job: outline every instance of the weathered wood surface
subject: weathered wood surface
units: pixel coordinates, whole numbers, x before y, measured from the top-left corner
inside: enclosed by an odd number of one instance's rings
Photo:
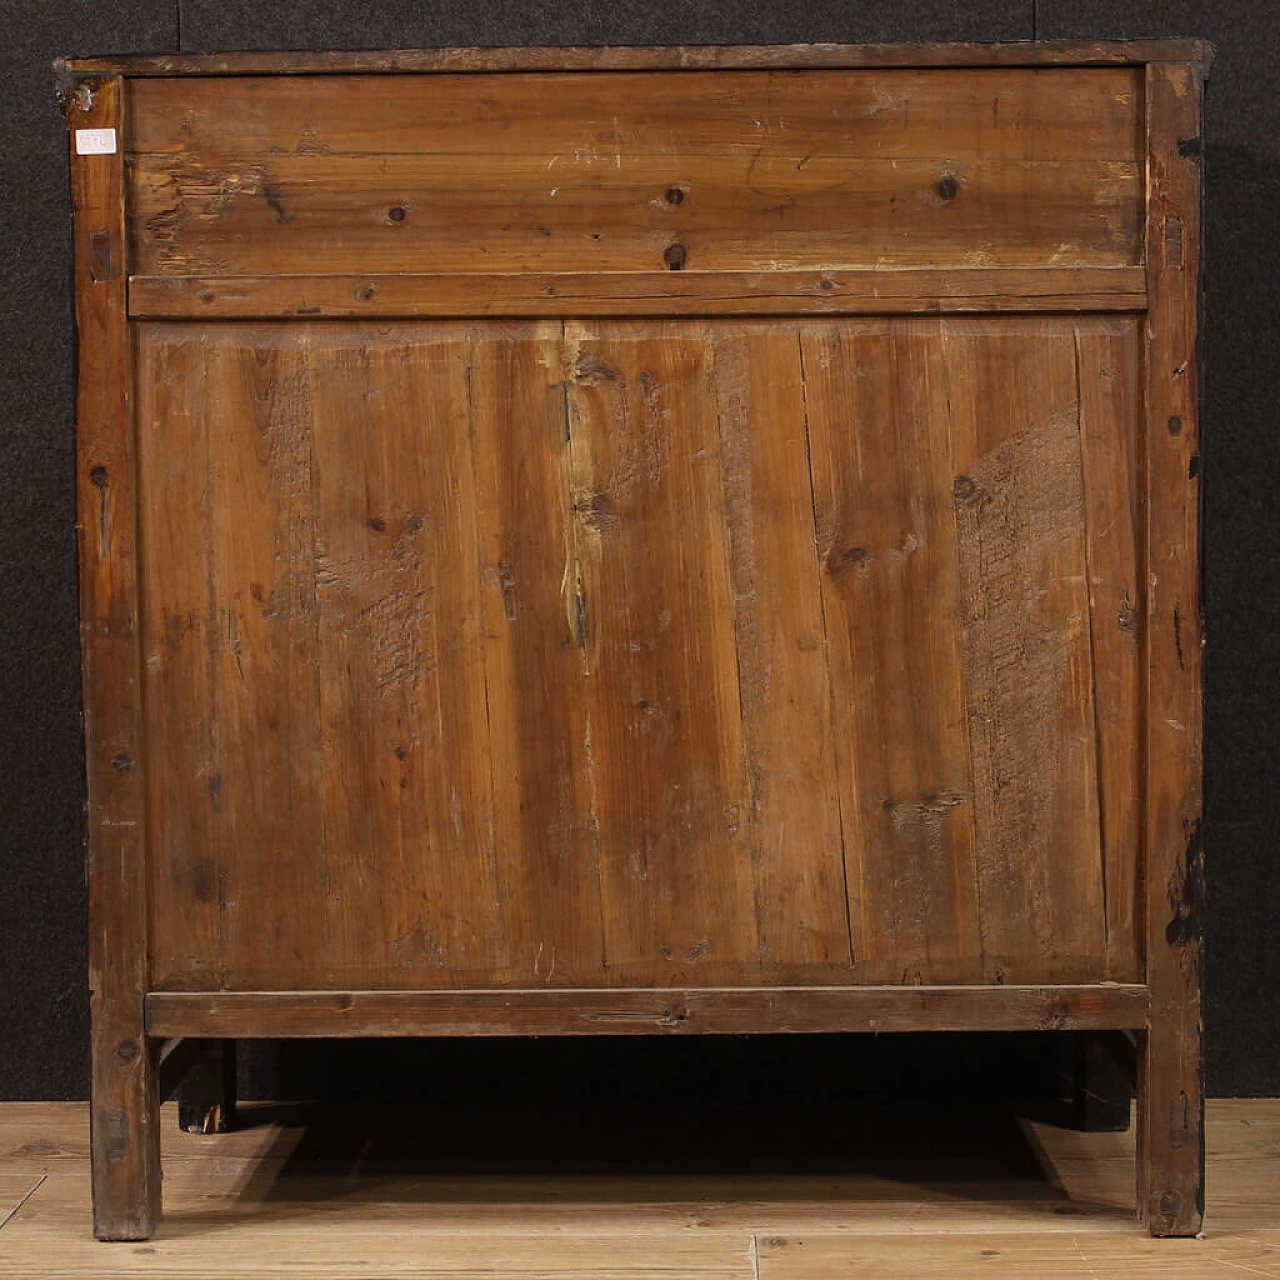
[[[140,698],[136,510],[130,339],[125,293],[127,270],[122,152],[77,155],[76,130],[115,130],[116,147],[124,146],[123,85],[110,78],[85,84],[69,105],[79,371],[77,403],[77,527],[80,567],[80,596],[88,802],[89,985],[91,994],[95,1233],[106,1240],[149,1237],[159,1214],[160,1178],[154,1058],[143,1031],[143,996],[149,985],[145,803],[148,754]]]
[[[703,272],[849,269],[860,267],[1123,267],[1142,261],[1141,75],[1120,68],[815,72],[808,75],[738,72],[564,73],[550,93],[540,76],[141,79],[131,84],[130,225],[136,272],[158,276],[305,274],[321,259],[332,272],[646,272],[671,267]]]
[[[236,1036],[258,1034],[256,1029],[269,1025],[272,1035],[304,1037],[405,1035],[620,1034],[706,1034],[995,1030],[1133,1029],[1146,1025],[1148,990],[1139,984],[1075,984],[1060,986],[912,986],[837,988],[770,988],[468,991],[447,993],[356,991],[154,992],[147,998],[148,1026],[152,1035]]]
[[[167,766],[152,786],[155,987],[164,989],[642,985],[652,982],[1057,982],[1137,979],[1132,908],[1136,871],[1124,804],[1136,787],[1133,625],[1135,510],[1111,476],[1132,476],[1134,321],[1122,319],[930,319],[796,322],[638,322],[288,326],[138,327],[149,732]],[[1091,432],[1111,443],[1084,446],[1084,385]]]
[[[555,272],[362,275],[248,276],[133,276],[129,283],[129,313],[135,318],[227,319],[391,317],[430,317],[627,315],[632,316],[903,313],[1070,312],[1142,311],[1146,305],[1145,267],[1096,268],[968,268],[952,270],[903,269],[842,271],[773,270],[754,272],[645,271],[603,274]]]
[[[547,1275],[669,1280],[732,1253],[740,1280],[754,1280],[751,1243],[786,1279],[788,1266],[827,1278],[884,1274],[1118,1280],[1146,1273],[1170,1280],[1270,1276],[1280,1270],[1280,1220],[1274,1198],[1280,1175],[1280,1104],[1275,1100],[1210,1100],[1206,1122],[1214,1205],[1206,1239],[1176,1243],[1144,1239],[1131,1216],[1132,1133],[1081,1133],[1027,1120],[1020,1141],[1003,1109],[934,1108],[898,1128],[891,1119],[872,1124],[874,1146],[838,1158],[831,1133],[818,1147],[828,1161],[819,1173],[797,1154],[795,1131],[819,1115],[784,1089],[768,1106],[698,1118],[681,1168],[655,1174],[652,1143],[627,1141],[638,1131],[624,1108],[593,1110],[584,1126],[578,1100],[542,1108],[458,1107],[443,1136],[437,1111],[416,1135],[400,1113],[366,1116],[362,1132],[352,1117],[253,1106],[240,1133],[203,1137],[178,1132],[172,1106],[163,1109],[168,1223],[146,1251],[101,1248],[90,1240],[85,1107],[79,1103],[3,1104],[0,1113],[0,1222],[0,1274],[10,1280],[181,1276],[193,1280],[310,1274],[349,1280],[374,1274],[412,1277],[485,1275],[493,1280],[544,1280]],[[528,1168],[527,1135],[564,1131],[583,1160]],[[471,1146],[479,1129],[493,1158],[478,1161]],[[966,1134],[987,1137],[981,1150],[965,1150]],[[750,1141],[756,1167],[743,1168],[743,1141]],[[622,1143],[610,1122],[620,1109],[625,1130]]]
[[[66,95],[72,123],[117,126],[126,155],[75,157],[82,579],[92,851],[98,1233],[146,1236],[158,1210],[154,1061],[141,1021],[147,993],[155,1034],[747,1031],[987,1026],[1143,1027],[1139,1201],[1155,1233],[1193,1233],[1201,1215],[1198,473],[1195,370],[1200,44],[1094,45],[974,49],[490,51],[137,60],[137,80],[86,83]]]
[[[797,70],[902,67],[1108,65],[1169,61],[1197,63],[1206,69],[1213,57],[1213,46],[1202,39],[1116,41],[1056,41],[989,43],[849,44],[830,43],[750,46],[472,47],[370,51],[243,52],[193,55],[169,54],[59,60],[55,67],[62,73],[116,73],[137,76],[304,74],[403,72],[442,73],[523,71],[709,69],[754,69]]]
[[[810,440],[829,650],[843,714],[838,727],[855,954],[884,964],[883,980],[932,981],[959,971],[967,981],[1076,980],[1114,968],[1116,976],[1134,978],[1133,923],[1108,936],[1106,895],[1133,893],[1132,850],[1111,850],[1116,884],[1106,885],[1098,810],[1098,739],[1116,747],[1107,790],[1136,788],[1136,764],[1120,752],[1115,726],[1096,721],[1091,683],[1124,678],[1127,647],[1091,650],[1085,580],[1088,545],[1080,409],[1082,386],[1095,372],[1078,361],[1078,338],[1106,345],[1122,377],[1126,352],[1135,350],[1128,321],[885,321],[803,330]],[[1096,428],[1126,440],[1125,404],[1113,400]],[[1131,574],[1116,583],[1116,566],[1095,567],[1110,592],[1135,592]],[[1125,619],[1114,615],[1098,619],[1098,629],[1119,635]],[[1116,511],[1117,536],[1134,528],[1135,512]],[[1093,487],[1111,483],[1105,472],[1091,477]]]
[[[1147,624],[1145,635],[1145,920],[1146,970],[1154,992],[1151,1025],[1142,1054],[1139,1099],[1139,1202],[1155,1235],[1193,1235],[1203,1219],[1203,1034],[1201,1005],[1204,890],[1202,833],[1202,627],[1199,556],[1200,481],[1198,319],[1201,212],[1201,80],[1192,67],[1151,67],[1147,77],[1150,188],[1147,251],[1152,270],[1152,298],[1146,350]]]

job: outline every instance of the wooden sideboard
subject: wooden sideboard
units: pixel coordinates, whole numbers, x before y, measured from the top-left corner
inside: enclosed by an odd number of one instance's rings
[[[95,1228],[102,1238],[147,1238],[159,1216],[158,1056],[179,1038],[1075,1029],[1132,1031],[1139,1045],[1139,1211],[1155,1234],[1194,1234],[1202,1215],[1199,479],[1196,366],[1203,44],[461,50],[80,60],[61,67],[72,145],[79,348],[78,485],[89,794]]]

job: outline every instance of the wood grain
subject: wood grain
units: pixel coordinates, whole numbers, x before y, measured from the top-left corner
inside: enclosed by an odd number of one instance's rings
[[[693,323],[647,326],[643,332],[577,323],[566,325],[565,352],[573,565],[566,567],[566,603],[582,665],[584,753],[592,785],[590,823],[600,831],[605,965],[649,965],[668,982],[690,982],[703,960],[749,960],[759,951],[755,903],[743,821],[748,803],[733,587],[725,535],[726,514],[707,328]]]
[[[146,1237],[159,1212],[153,1035],[722,1033],[1081,1027],[1142,1032],[1138,1198],[1153,1233],[1190,1234],[1201,1224],[1199,473],[1195,356],[1202,44],[1166,43],[995,48],[440,51],[133,60],[136,77],[67,86],[70,122],[118,128],[123,154],[73,157],[81,362],[78,476],[91,840],[95,1189],[100,1236]],[[803,1255],[757,1239],[734,1266],[786,1268]]]
[[[89,1240],[86,1108],[78,1103],[3,1104],[0,1131],[26,1149],[6,1156],[0,1183],[7,1205],[25,1204],[1,1229],[0,1275],[13,1278],[181,1276],[194,1280],[305,1271],[337,1278],[369,1274],[423,1275],[485,1272],[495,1279],[573,1273],[580,1259],[608,1275],[611,1264],[636,1280],[668,1280],[675,1268],[692,1271],[722,1250],[756,1251],[762,1266],[835,1276],[881,1270],[909,1276],[946,1273],[960,1280],[994,1273],[1039,1276],[1041,1266],[1078,1280],[1153,1272],[1175,1279],[1275,1274],[1280,1239],[1274,1202],[1280,1110],[1275,1100],[1211,1100],[1207,1126],[1215,1207],[1208,1237],[1175,1245],[1142,1240],[1127,1208],[1133,1152],[1132,1134],[1082,1134],[1040,1122],[1025,1123],[1026,1147],[964,1159],[871,1157],[818,1174],[794,1167],[654,1175],[645,1158],[609,1152],[609,1169],[514,1171],[494,1163],[440,1171],[434,1138],[399,1143],[409,1157],[352,1178],[350,1160],[307,1159],[324,1140],[324,1117],[281,1119],[270,1110],[249,1112],[251,1127],[221,1137],[178,1133],[172,1105],[164,1107],[167,1225],[146,1252],[102,1248]],[[980,1118],[953,1111],[937,1116],[950,1143],[952,1123],[972,1132]],[[518,1128],[523,1111],[503,1117]]]
[[[1108,792],[1117,811],[1137,783],[1136,759],[1119,746],[1124,693],[1116,687],[1133,671],[1124,646],[1092,645],[1086,567],[1085,461],[1093,491],[1110,490],[1113,467],[1132,467],[1133,402],[1090,392],[1091,430],[1116,441],[1107,456],[1082,455],[1077,339],[1105,344],[1121,384],[1136,377],[1134,329],[1128,322],[1024,320],[886,320],[803,327],[809,428],[833,688],[843,715],[839,735],[855,959],[878,959],[899,980],[932,981],[966,968],[971,980],[1051,981],[1103,976],[1109,963],[1134,977],[1133,930],[1117,926],[1112,961],[1099,818],[1099,762],[1092,688],[1097,663],[1108,685]],[[1114,601],[1133,589],[1134,512],[1107,508],[1114,554],[1097,554],[1091,572]],[[1116,901],[1133,902],[1132,847],[1110,853]]]
[[[269,1024],[273,1035],[307,1037],[402,1035],[619,1034],[711,1034],[987,1030],[1133,1029],[1145,1025],[1148,993],[1136,984],[1074,984],[1055,986],[915,986],[827,988],[687,988],[414,992],[343,991],[155,992],[147,997],[148,1029],[156,1036],[231,1037],[256,1034],[254,1028]]]
[[[747,46],[473,47],[371,51],[245,52],[189,55],[171,54],[59,60],[55,65],[63,75],[103,73],[149,76],[368,73],[462,73],[504,71],[711,69],[761,68],[779,70],[844,69],[858,67],[898,67],[1108,65],[1170,61],[1196,63],[1207,69],[1214,55],[1213,45],[1201,39],[1167,39],[1163,40],[1045,41],[994,43],[843,44],[833,43]]]
[[[775,1236],[759,1240],[759,1280],[832,1280],[888,1270],[901,1277],[976,1274],[1056,1280],[1094,1280],[1104,1274],[1154,1280],[1176,1273],[1177,1261],[1169,1258],[1167,1250],[1150,1240],[1113,1240],[1062,1234],[1030,1238],[995,1232],[980,1239],[959,1235],[925,1234],[854,1243],[844,1236]],[[1223,1242],[1208,1256],[1197,1256],[1197,1275],[1226,1277],[1243,1273],[1272,1277],[1280,1274],[1280,1243],[1270,1239]]]
[[[364,275],[160,276],[134,275],[129,281],[129,308],[133,318],[250,319],[348,317],[662,315],[838,314],[924,312],[1096,312],[1144,310],[1147,301],[1144,267],[1012,269],[968,267],[949,271],[903,269],[843,271],[772,270],[757,272],[642,271],[621,273],[544,272]]]
[[[1139,1202],[1154,1235],[1193,1235],[1200,1230],[1204,1209],[1202,966],[1203,893],[1202,792],[1202,627],[1198,541],[1200,501],[1198,326],[1200,235],[1201,82],[1193,67],[1150,67],[1147,77],[1149,167],[1148,254],[1153,271],[1145,371],[1147,522],[1146,528],[1145,735],[1145,969],[1154,989],[1153,1016],[1141,1059],[1139,1098]]]
[[[959,321],[944,323],[941,344],[954,464],[952,507],[957,536],[962,637],[977,843],[977,872],[987,978],[1000,982],[1010,969],[1049,979],[1060,956],[1092,959],[1099,978],[1106,970],[1106,921],[1098,798],[1098,767],[1087,575],[1083,459],[1080,438],[1080,388],[1073,326],[1051,321],[991,326]],[[1107,429],[1123,438],[1130,426],[1112,422]]]
[[[1100,813],[1108,977],[1122,981],[1137,979],[1141,974],[1139,910],[1141,842],[1140,770],[1143,606],[1140,582],[1141,516],[1140,453],[1142,384],[1141,333],[1137,324],[1108,325],[1096,323],[1075,327],[1080,441],[1083,469],[1093,707],[1096,720],[1098,807]]]
[[[92,1025],[92,1124],[94,1151],[94,1232],[102,1239],[136,1239],[149,1237],[160,1214],[160,1175],[154,1059],[143,1029],[143,996],[149,985],[146,873],[146,773],[148,760],[139,671],[136,467],[132,418],[131,342],[125,311],[124,175],[122,154],[80,155],[73,144],[71,160],[78,352],[76,481],[88,813],[89,978]],[[123,87],[116,78],[82,84],[66,112],[72,140],[79,129],[111,129],[124,141]]]
[[[928,982],[956,964],[979,978],[981,943],[975,872],[975,830],[965,731],[954,519],[938,496],[949,492],[954,472],[939,402],[938,327],[907,329],[898,321],[868,322],[802,330],[801,339],[822,593],[834,705],[843,709],[836,726],[854,956],[884,966],[886,981]]]
[[[474,328],[468,354],[473,478],[480,548],[490,770],[503,934],[512,973],[528,975],[526,981],[579,985],[598,981],[607,961],[601,878],[603,834],[594,814],[595,793],[576,604],[575,510],[571,501],[571,466],[567,422],[564,326],[552,321]]]
[[[741,820],[752,868],[759,957],[763,965],[802,966],[852,962],[843,852],[845,848],[835,750],[835,728],[825,641],[823,601],[815,565],[816,536],[807,437],[806,389],[798,342],[784,327],[717,325],[710,333],[710,357],[718,423],[724,524],[732,588],[738,689],[746,783]]]
[[[683,269],[706,271],[970,266],[1119,267],[1140,262],[1139,81],[1128,68],[1047,69],[1041,71],[717,72],[561,74],[551,95],[540,75],[337,78],[154,79],[133,81],[129,205],[136,269],[150,275],[244,275],[309,272],[320,259],[334,272],[654,271],[677,249]]]

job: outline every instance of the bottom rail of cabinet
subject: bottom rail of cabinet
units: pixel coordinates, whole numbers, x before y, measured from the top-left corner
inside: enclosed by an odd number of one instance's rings
[[[1149,988],[1140,984],[1102,983],[1067,985],[567,989],[415,991],[284,991],[150,992],[146,998],[146,1031],[154,1037],[295,1037],[488,1036],[611,1034],[710,1034],[935,1031],[1138,1030],[1148,1026]]]

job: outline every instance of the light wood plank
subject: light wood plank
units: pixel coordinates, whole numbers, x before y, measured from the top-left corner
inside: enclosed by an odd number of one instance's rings
[[[1073,956],[1103,977],[1107,961],[1090,615],[1078,365],[1073,327],[1055,320],[973,321],[940,321],[938,334],[952,454],[966,704],[977,838],[977,866],[986,976],[993,981],[1051,979],[1062,957]],[[1127,424],[1109,423],[1122,436]]]
[[[1075,328],[1080,439],[1083,467],[1091,661],[1097,744],[1098,807],[1100,812],[1109,978],[1125,982],[1139,977],[1138,891],[1141,842],[1140,757],[1142,595],[1139,583],[1140,495],[1138,444],[1141,388],[1140,328],[1136,322],[1118,321],[1110,326],[1094,320]]]
[[[951,271],[910,270],[804,271],[790,269],[755,272],[643,271],[616,273],[547,272],[363,275],[167,276],[134,275],[129,282],[129,311],[135,318],[284,318],[376,316],[661,315],[720,315],[822,313],[1051,311],[1083,312],[1141,310],[1147,304],[1144,267],[1011,269],[970,267]]]
[[[941,970],[972,980],[982,976],[976,872],[973,786],[970,782],[964,721],[965,695],[957,622],[960,616],[955,524],[948,500],[954,474],[945,427],[945,394],[936,323],[908,329],[893,320],[802,329],[801,342],[817,524],[819,566],[836,723],[854,958],[883,968],[883,981],[931,982]]]
[[[315,370],[316,577],[319,608],[319,730],[323,748],[326,839],[341,852],[328,877],[332,939],[324,969],[416,972],[503,966],[505,958],[494,851],[487,682],[484,664],[476,495],[472,475],[470,343],[463,327],[399,328],[387,334],[364,327],[320,330],[311,337]]]
[[[203,78],[139,79],[129,85],[135,124],[130,153],[191,156],[206,150],[228,157],[267,153],[272,144],[314,155],[509,155],[594,153],[667,155],[754,154],[765,143],[762,160],[774,154],[907,157],[931,154],[942,137],[957,163],[981,157],[993,143],[1010,157],[1051,155],[1058,160],[1110,158],[1133,160],[1139,155],[1140,73],[1124,67],[1052,68],[1025,74],[992,68],[818,72],[802,76],[747,70],[657,72],[641,76],[610,71],[560,73],[549,93],[547,78],[536,74],[407,76],[378,80],[355,74],[321,80],[247,76],[232,83]]]
[[[654,270],[668,264],[696,270],[767,270],[864,266],[1122,266],[1139,264],[1142,222],[1138,76],[1132,69],[820,72],[802,76],[755,72],[562,73],[551,90],[539,75],[402,77],[375,83],[367,77],[138,80],[132,84],[131,229],[138,269],[148,275],[305,273],[319,258],[335,271]]]
[[[483,591],[483,639],[487,676],[496,869],[510,971],[533,983],[584,985],[600,981],[606,955],[600,885],[601,832],[593,817],[594,783],[589,756],[576,609],[570,608],[575,556],[570,468],[562,327],[559,321],[476,328],[469,347],[470,424]]]
[[[747,786],[741,824],[752,869],[760,962],[787,970],[813,964],[848,964],[852,962],[834,745],[835,731],[826,656],[822,596],[813,570],[815,533],[806,429],[805,392],[799,346],[792,332],[719,325],[712,330],[711,349],[726,532],[734,601],[738,685]]]
[[[709,337],[705,324],[671,324],[644,327],[566,325],[567,402],[574,564],[566,574],[566,601],[580,659],[586,708],[584,749],[592,787],[591,821],[600,832],[605,965],[648,967],[655,984],[691,982],[704,960],[754,963],[759,947],[754,892],[742,825],[748,803],[731,572],[728,557]]]
[[[1060,1233],[1029,1237],[997,1233],[978,1239],[963,1235],[924,1235],[850,1241],[847,1237],[759,1237],[759,1280],[835,1280],[882,1273],[907,1278],[981,1274],[1052,1280],[1096,1280],[1101,1274],[1160,1280],[1179,1273],[1179,1260],[1171,1259],[1167,1248],[1152,1240]],[[1188,1275],[1225,1280],[1245,1274],[1280,1278],[1280,1240],[1246,1238],[1219,1242],[1211,1248],[1203,1242],[1186,1243]]]
[[[682,245],[684,269],[717,272],[817,269],[1004,266],[1121,268],[1139,262],[1142,171],[1135,154],[1045,161],[976,150],[972,159],[935,147],[899,156],[824,154],[825,136],[799,137],[773,152],[769,143],[725,155],[681,150],[656,154],[633,150],[645,140],[628,136],[625,151],[609,152],[598,139],[582,137],[574,147],[530,139],[525,152],[477,138],[474,153],[430,155],[287,155],[217,151],[201,158],[139,155],[131,167],[130,229],[138,271],[148,275],[306,273],[320,258],[332,272],[393,272],[396,266],[435,271],[661,271],[669,245]]]

